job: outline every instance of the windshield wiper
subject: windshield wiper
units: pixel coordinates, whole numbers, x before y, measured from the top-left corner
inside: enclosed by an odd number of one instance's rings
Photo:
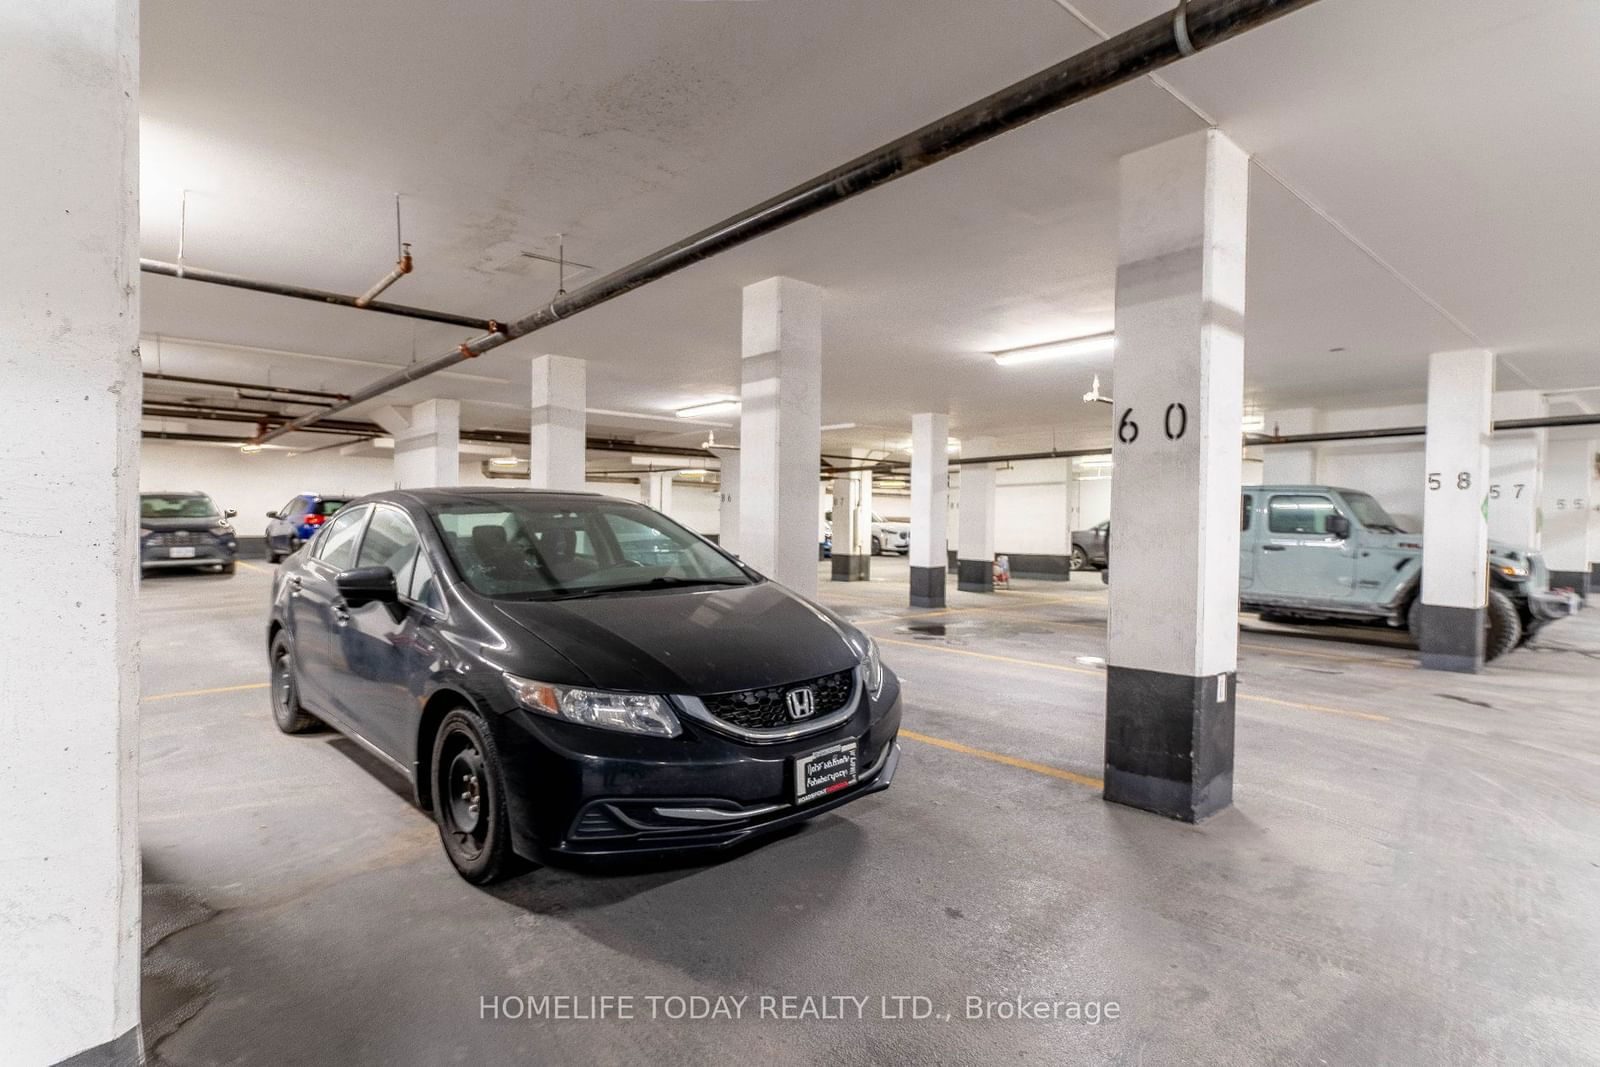
[[[698,578],[661,576],[643,581],[618,585],[608,585],[562,593],[548,599],[561,600],[594,597],[621,592],[643,591],[698,586],[739,586],[752,584],[745,578]]]

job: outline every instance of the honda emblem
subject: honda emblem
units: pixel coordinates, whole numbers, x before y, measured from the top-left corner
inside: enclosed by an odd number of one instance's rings
[[[802,687],[788,691],[786,698],[788,713],[792,720],[800,720],[809,718],[814,715],[816,709],[815,698],[815,691],[809,687]]]

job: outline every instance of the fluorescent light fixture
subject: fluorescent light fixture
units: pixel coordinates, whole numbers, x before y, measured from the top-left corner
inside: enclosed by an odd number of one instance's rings
[[[1262,412],[1251,413],[1247,412],[1242,417],[1242,430],[1246,433],[1261,433],[1264,429],[1265,418]]]
[[[704,476],[709,473],[708,469],[702,468],[686,468],[676,472],[686,476]]]
[[[694,418],[699,416],[715,414],[730,411],[740,406],[740,400],[732,398],[726,398],[706,402],[677,410],[675,414],[679,418]]]
[[[263,446],[259,444],[249,443],[240,444],[240,454],[251,455],[262,453]]]
[[[1010,366],[1063,357],[1096,354],[1113,351],[1115,347],[1115,336],[1113,332],[1097,334],[999,351],[992,353],[996,363],[1002,366]]]
[[[856,428],[857,424],[853,422],[842,422],[844,423],[825,424],[820,427],[821,431],[825,432],[846,430]]]
[[[515,466],[521,462],[517,457],[511,456],[496,456],[490,458],[489,462],[493,465],[498,466]]]

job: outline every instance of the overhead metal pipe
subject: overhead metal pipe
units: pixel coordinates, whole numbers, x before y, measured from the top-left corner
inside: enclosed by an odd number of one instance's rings
[[[1415,425],[1385,428],[1318,432],[1288,435],[1246,434],[1245,441],[1246,447],[1264,447],[1329,442],[1425,436],[1426,426]],[[1574,415],[1566,415],[1496,421],[1492,425],[1493,432],[1510,432],[1522,430],[1600,425],[1600,413],[1583,413]]]
[[[349,399],[275,429],[257,440],[265,441],[306,426],[582,312],[708,258],[924,168],[1034,120],[1152,72],[1308,5],[1318,0],[1186,0],[1176,9],[1154,18],[772,198],[557,298],[533,313],[427,361],[416,363],[352,394]]]
[[[144,372],[142,376],[146,380],[163,381],[213,386],[240,391],[253,391],[270,393],[275,395],[309,397],[319,400],[337,400],[345,398],[346,394],[334,392],[235,381],[222,379],[174,374],[163,372]]]
[[[374,299],[401,278],[413,270],[413,259],[407,243],[403,249],[393,269],[366,292],[355,300],[355,307],[364,309],[369,307]]]
[[[140,259],[140,268],[142,272],[312,301],[479,330],[490,331],[499,328],[496,321],[428,309],[373,300],[364,305],[358,303],[359,297],[305,287],[272,282],[150,259]]]

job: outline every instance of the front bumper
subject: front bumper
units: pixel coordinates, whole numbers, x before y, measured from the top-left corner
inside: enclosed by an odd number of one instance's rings
[[[1551,621],[1575,614],[1581,606],[1581,600],[1574,592],[1548,590],[1528,593],[1529,610],[1535,618],[1545,621]]]
[[[225,564],[236,559],[237,555],[236,545],[231,547],[223,543],[183,546],[193,548],[193,556],[172,557],[172,547],[152,546],[141,548],[140,565],[142,569],[197,567]]]
[[[887,672],[885,688],[877,700],[860,699],[855,713],[845,722],[810,736],[782,743],[756,744],[732,738],[680,714],[684,734],[672,739],[642,737],[565,723],[520,710],[492,717],[491,727],[501,750],[513,842],[518,853],[533,859],[550,856],[593,857],[725,849],[758,836],[775,832],[889,787],[898,764],[901,706],[898,682]],[[858,780],[842,791],[801,805],[795,802],[794,774],[796,758],[853,738],[858,741]]]

